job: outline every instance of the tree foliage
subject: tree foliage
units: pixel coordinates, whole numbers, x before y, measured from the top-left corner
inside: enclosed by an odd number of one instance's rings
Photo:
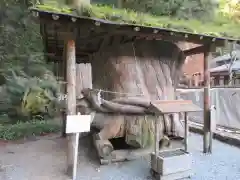
[[[240,23],[240,4],[239,0],[220,0],[219,9],[220,13],[224,16],[226,16],[233,20],[238,21],[236,22]]]
[[[214,9],[214,5],[211,1],[207,0],[190,0],[192,1],[186,0],[148,0],[144,1],[138,0],[126,0],[126,3],[124,3],[124,6],[128,7],[144,12],[151,12],[152,14],[159,15],[165,15],[177,17],[182,18],[200,18],[205,17],[211,15]]]
[[[193,18],[204,19],[202,18],[213,16],[217,5],[214,1],[208,0],[190,0],[192,1],[186,0],[134,0],[118,0],[122,2],[117,4],[116,0],[93,0],[93,2],[98,3],[108,4],[112,4],[114,6],[118,6],[116,5],[121,4],[122,8],[128,8],[133,9],[137,11],[151,13],[155,15],[160,15],[171,16],[181,18],[187,18],[185,19]]]
[[[46,64],[43,52],[43,43],[41,38],[39,25],[32,20],[28,8],[31,4],[31,1],[9,0],[5,0],[0,2],[0,60],[0,77],[1,91],[0,98],[1,103],[0,114],[3,116],[7,116],[13,121],[17,121],[19,120],[26,121],[38,116],[53,116],[53,112],[56,108],[56,101],[58,88],[58,84],[52,72],[52,66]]]

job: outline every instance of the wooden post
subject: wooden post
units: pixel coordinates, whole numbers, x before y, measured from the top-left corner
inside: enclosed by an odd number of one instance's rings
[[[151,168],[155,171],[157,171],[158,165],[157,166],[159,151],[159,127],[160,129],[159,124],[160,124],[159,121],[159,117],[163,116],[165,115],[163,114],[160,116],[158,115],[160,114],[155,114],[155,128],[154,130],[155,136],[154,140],[155,138],[154,149],[154,155],[152,152],[151,159]]]
[[[154,146],[155,150],[155,156],[157,157],[158,156],[159,148],[159,126],[158,128],[159,124],[158,126],[159,122],[158,123],[159,119],[159,116],[156,116],[155,123],[155,148]]]
[[[69,39],[65,42],[67,43],[66,48],[66,69],[67,89],[67,115],[76,115],[76,69],[75,44],[74,40],[70,39]],[[75,144],[76,135],[72,134],[71,135],[67,135],[67,174],[72,177],[73,173],[74,151],[75,153],[76,149]]]
[[[75,180],[76,180],[77,176],[77,171],[78,157],[78,152],[79,138],[80,133],[78,133],[80,132],[76,133],[75,138],[75,142],[74,155],[73,168],[73,172],[72,179]],[[78,115],[81,115],[79,112]]]
[[[61,71],[61,78],[62,82],[66,83],[67,82],[66,71],[67,71],[66,69],[67,53],[66,55],[67,51],[67,44],[65,41],[64,46],[63,53],[62,57],[63,56],[62,62],[60,67],[59,67]],[[65,109],[61,112],[62,114],[62,137],[66,137],[66,115],[67,113]],[[66,102],[65,96],[67,93],[67,89],[66,84],[62,84],[61,87],[61,92],[62,90],[64,97],[63,95],[64,99],[62,99],[62,101]]]
[[[82,89],[87,88],[92,88],[92,70],[90,62],[85,64],[83,63],[79,64],[76,64],[75,66],[76,68],[74,72],[75,72],[75,80],[76,84],[75,89],[75,100],[76,102],[76,98],[81,98],[81,93]],[[77,159],[77,157],[76,157],[78,150],[78,140],[80,136],[81,138],[81,134],[77,133],[76,135],[71,137],[72,138],[68,140],[69,147],[68,145],[68,169],[67,171],[68,175],[74,177],[72,178],[76,178],[76,176],[77,170],[73,168],[78,166],[76,165]],[[76,110],[76,104],[75,106],[75,112]],[[78,114],[80,114],[79,111]],[[75,163],[75,165],[72,164]]]
[[[219,79],[219,84],[220,86],[224,86],[224,76],[220,76]]]
[[[237,80],[237,85],[239,86],[240,85],[240,81],[239,77],[235,80]]]
[[[184,120],[185,126],[184,130],[185,128],[184,135],[184,148],[185,152],[188,152],[188,133],[189,135],[188,130],[189,132],[188,123],[188,119],[187,112],[184,113]]]
[[[210,101],[210,75],[208,66],[211,56],[212,47],[210,46],[207,47],[204,53],[204,127],[203,146],[203,152],[206,153],[211,153],[212,151],[212,137],[211,120]]]

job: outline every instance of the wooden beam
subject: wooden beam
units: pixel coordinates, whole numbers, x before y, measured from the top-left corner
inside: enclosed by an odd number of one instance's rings
[[[159,40],[170,41],[174,43],[181,41],[197,44],[207,44],[212,42],[213,43],[217,46],[222,47],[220,46],[224,46],[225,42],[222,40],[221,40],[211,37],[200,35],[195,34],[191,34],[185,33],[185,35],[184,37],[184,33],[176,32],[172,32],[161,30],[158,31],[158,33],[148,32],[146,32],[151,30],[145,28],[143,28],[138,31],[135,31],[130,29],[126,27],[123,29],[125,27],[122,27],[122,29],[117,29],[113,32],[116,34],[120,34],[125,35],[134,36],[142,38],[146,38],[154,40]]]
[[[210,79],[209,64],[209,60],[212,58],[211,53],[213,49],[213,46],[209,45],[207,49],[209,49],[204,52],[204,127],[203,146],[203,152],[206,153],[212,153],[212,142],[214,127],[215,127],[214,123],[215,119],[211,119],[210,97]]]
[[[59,25],[60,26],[64,26],[69,25],[74,26],[77,28],[81,27],[83,30],[83,28],[87,30],[91,29],[95,29],[95,31],[97,26],[97,28],[106,32],[106,34],[109,32],[114,32],[116,29],[119,33],[127,35],[132,34],[138,36],[140,33],[149,37],[153,34],[157,35],[161,39],[171,41],[184,41],[191,42],[196,44],[200,44],[215,43],[217,47],[218,46],[223,46],[225,43],[225,41],[229,41],[234,42],[234,41],[240,45],[240,41],[236,39],[230,39],[218,38],[211,36],[195,34],[195,33],[182,32],[172,31],[166,29],[147,27],[140,27],[132,25],[126,25],[109,23],[108,21],[94,19],[88,18],[73,18],[77,21],[72,21],[73,17],[62,14],[45,12],[41,11],[37,11],[41,20],[40,23],[44,23],[49,24],[55,23]],[[53,19],[53,15],[56,15],[60,17],[56,20]],[[33,12],[37,10],[32,10]],[[84,27],[81,25],[84,24]]]
[[[76,115],[76,61],[75,52],[76,54],[75,42],[72,38],[68,38],[66,42],[67,43],[66,48],[66,68],[67,88],[67,115]],[[74,154],[76,147],[75,148],[75,143],[76,135],[74,134],[70,134],[72,135],[67,135],[67,174],[72,177],[73,175],[73,170]]]
[[[107,45],[109,41],[109,37],[104,37],[106,38],[103,38],[99,48],[98,51],[100,51]]]
[[[200,46],[186,50],[183,51],[185,56],[189,56],[197,54],[204,53],[206,50],[206,46],[202,45],[203,46]]]
[[[63,82],[65,83],[67,82],[66,71],[66,66],[67,52],[66,54],[67,50],[67,44],[68,43],[64,42],[64,46],[63,53],[61,58],[62,62],[61,64],[62,66],[60,70],[61,70],[61,74]],[[62,113],[62,137],[66,137],[66,114],[67,114],[64,108],[61,113]],[[67,89],[66,84],[62,84],[61,86],[61,90],[65,96],[67,93]],[[66,100],[67,99],[63,99],[64,103]]]
[[[122,36],[120,35],[116,35],[118,36],[114,36],[112,44],[113,46],[116,45],[120,45],[121,39],[122,41]]]

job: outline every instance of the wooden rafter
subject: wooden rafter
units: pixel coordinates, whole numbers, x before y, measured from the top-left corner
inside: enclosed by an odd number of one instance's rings
[[[200,46],[186,50],[183,51],[185,55],[185,56],[189,56],[197,54],[204,53],[206,50],[206,46],[204,45],[200,45]]]

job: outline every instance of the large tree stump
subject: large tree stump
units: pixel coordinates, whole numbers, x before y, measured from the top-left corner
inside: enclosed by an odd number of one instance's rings
[[[175,86],[177,85],[178,77],[180,70],[185,58],[181,50],[173,43],[161,41],[153,41],[139,40],[134,43],[130,43],[119,46],[113,46],[111,49],[95,54],[92,61],[93,75],[93,83],[95,87],[122,93],[128,93],[133,95],[119,94],[112,94],[106,93],[102,94],[105,99],[117,98],[127,96],[134,96],[134,95],[152,100],[175,100]],[[151,138],[153,134],[149,133],[153,131],[153,116],[126,116],[120,115],[112,116],[101,114],[96,117],[95,121],[95,125],[102,128],[100,134],[102,134],[103,139],[108,139],[118,137],[126,137],[126,142],[130,145],[140,148],[144,148],[150,144],[145,142]],[[165,129],[161,128],[160,141],[163,137],[163,133],[167,134],[170,133],[171,129]],[[180,135],[183,131],[183,127],[178,127],[178,130],[174,133]],[[171,127],[165,125],[161,125],[161,127]],[[142,131],[145,127],[146,131]],[[170,121],[164,121],[170,123]],[[136,130],[140,133],[139,135]]]

